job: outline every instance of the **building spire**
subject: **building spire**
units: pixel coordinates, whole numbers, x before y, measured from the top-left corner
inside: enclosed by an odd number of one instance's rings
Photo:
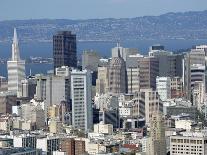
[[[13,43],[19,44],[18,43],[18,39],[16,29],[15,27],[14,30]]]
[[[16,28],[14,28],[14,33],[12,47],[12,61],[16,61],[20,60],[19,49],[18,41]]]

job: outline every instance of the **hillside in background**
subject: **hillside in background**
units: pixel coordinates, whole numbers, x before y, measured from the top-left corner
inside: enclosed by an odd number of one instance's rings
[[[18,31],[19,36],[22,41],[51,41],[53,34],[58,31],[63,30],[70,30],[77,34],[77,39],[81,41],[113,41],[120,40],[157,39],[207,39],[207,10],[205,11],[192,12],[178,13],[168,13],[163,15],[157,16],[148,16],[133,18],[127,18],[115,19],[111,18],[105,19],[74,20],[62,19],[58,19],[50,20],[52,19],[29,20],[0,21],[0,41],[10,41],[13,34],[13,28],[16,27]]]

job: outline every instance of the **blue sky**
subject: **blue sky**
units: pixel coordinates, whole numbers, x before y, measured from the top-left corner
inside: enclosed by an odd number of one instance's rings
[[[112,17],[116,18],[133,17],[148,15],[159,15],[168,12],[177,12],[192,11],[207,10],[207,0],[0,0],[0,20],[25,19],[39,19],[43,18],[58,19],[82,19],[101,18]]]

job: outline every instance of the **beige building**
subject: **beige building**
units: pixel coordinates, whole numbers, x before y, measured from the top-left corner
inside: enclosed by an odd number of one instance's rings
[[[98,133],[109,134],[113,134],[113,125],[109,124],[105,124],[102,122],[98,124],[94,124],[94,133]]]
[[[100,57],[96,51],[91,50],[89,51],[83,51],[82,58],[82,69],[86,69],[92,71],[97,71],[99,63],[99,61]]]
[[[126,91],[126,68],[124,59],[119,55],[117,56],[119,57],[112,57],[111,62],[110,60],[109,73],[109,92],[115,94],[125,93]]]
[[[25,104],[21,105],[21,118],[25,120],[26,121],[31,121],[32,124],[34,124],[36,129],[40,129],[45,127],[45,113],[41,105],[39,104],[36,105],[32,103],[28,103],[30,104]]]
[[[61,133],[62,133],[63,129],[63,126],[61,121],[55,119],[51,119],[53,120],[50,120],[49,125],[49,132],[52,133],[56,133],[54,134]]]
[[[183,96],[183,82],[181,77],[171,77],[171,85],[170,83],[171,87],[171,98],[178,98]]]
[[[156,77],[159,76],[159,62],[157,58],[151,57],[146,57],[142,58],[139,58],[138,63],[139,73],[139,77],[140,89],[146,89],[151,88],[156,89]]]
[[[157,113],[154,113],[151,119],[152,119],[151,123],[150,124],[150,135],[147,147],[148,147],[146,154],[149,155],[166,155],[166,145],[165,134],[165,130],[164,123],[165,123],[164,119],[161,114]]]
[[[206,131],[201,131],[203,132],[186,132],[182,133],[182,135],[171,136],[170,139],[170,155],[205,155],[207,154],[207,136]]]
[[[139,112],[140,116],[145,117],[146,121],[146,124],[149,125],[153,114],[156,113],[162,113],[163,111],[163,104],[159,97],[158,92],[156,91],[151,90],[153,89],[141,89],[140,92],[141,96],[140,94],[139,108]]]
[[[109,88],[108,73],[108,67],[98,67],[98,78],[96,80],[96,93],[102,95],[100,94],[104,94],[107,93]]]
[[[184,67],[183,68],[183,74],[184,90],[186,98],[190,100],[192,96],[192,90],[194,87],[194,82],[197,81],[205,82],[205,51],[202,49],[191,49],[191,51],[185,55],[183,63]]]

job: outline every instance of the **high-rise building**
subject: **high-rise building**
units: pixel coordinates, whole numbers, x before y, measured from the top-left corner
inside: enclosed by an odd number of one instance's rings
[[[8,76],[8,91],[13,91],[18,94],[16,95],[19,96],[19,92],[21,91],[21,80],[25,79],[25,61],[20,59],[19,48],[18,40],[17,35],[16,29],[14,29],[14,34],[12,46],[12,56],[10,60],[8,62],[7,60]]]
[[[111,62],[110,60],[109,71],[109,92],[112,93],[117,94],[121,93],[125,93],[126,91],[126,67],[124,59],[119,55],[121,54],[118,54],[118,57],[112,57]]]
[[[162,45],[158,44],[154,45],[153,45],[149,47],[149,56],[154,56],[154,53],[160,51],[164,51],[165,49],[166,48]]]
[[[108,92],[109,90],[109,86],[108,71],[108,67],[98,67],[98,78],[96,80],[96,93],[102,95],[100,94],[104,94]]]
[[[138,60],[141,58],[143,58],[143,55],[137,54],[135,55],[128,55],[128,56],[126,60],[126,65],[127,81],[127,92],[132,94],[139,91],[140,87],[140,80],[138,64]]]
[[[158,92],[151,89],[141,89],[140,92],[139,108],[139,112],[140,116],[141,116],[146,119],[146,124],[149,125],[152,119],[153,112],[154,113],[163,113],[163,104],[159,97]]]
[[[149,155],[166,155],[166,146],[165,131],[165,127],[164,125],[165,121],[161,114],[157,113],[154,113],[152,116],[150,126],[150,135],[148,143],[148,148],[146,154]]]
[[[6,77],[0,76],[0,91],[7,91],[8,89],[8,83],[6,79]]]
[[[166,100],[171,98],[171,81],[170,77],[157,77],[156,80],[156,86],[159,96],[160,94],[160,98],[162,101],[166,101]]]
[[[28,78],[30,79],[25,79],[21,81],[21,86],[20,97],[27,97],[31,99],[33,99],[36,92],[36,80],[33,78]]]
[[[41,75],[42,74],[37,74],[36,76],[35,74],[36,84],[37,82],[36,89],[35,99],[42,101],[46,100],[46,86],[47,76]]]
[[[0,113],[3,114],[12,114],[12,106],[14,106],[18,103],[16,101],[17,97],[16,93],[12,92],[0,92]]]
[[[112,48],[112,58],[115,57],[119,57],[120,55],[121,59],[122,57],[125,62],[127,58],[129,55],[135,55],[139,52],[138,51],[137,49],[129,48],[124,48],[120,46],[120,43],[117,43],[117,47]]]
[[[90,50],[88,51],[83,51],[82,56],[82,69],[86,69],[87,70],[92,71],[92,84],[94,87],[94,92],[95,90],[97,75],[98,67],[100,63],[99,64],[100,60],[100,57],[96,51]],[[95,92],[94,93],[95,95]]]
[[[99,61],[100,57],[96,51],[92,51],[92,50],[90,51],[83,51],[82,58],[82,69],[86,69],[95,72],[93,71],[97,71],[99,63]]]
[[[139,88],[142,89],[147,89],[151,88],[155,90],[156,88],[156,77],[159,76],[159,62],[157,58],[151,57],[143,57],[138,60],[139,76],[139,84],[140,84]]]
[[[183,77],[185,97],[190,100],[192,99],[192,89],[193,91],[195,81],[201,81],[205,83],[205,51],[197,49],[191,49],[191,51],[184,56],[183,63]]]
[[[201,111],[204,107],[205,105],[206,98],[205,87],[205,83],[197,81],[194,83],[194,87],[192,91],[193,105],[194,105],[198,108],[197,109]]]
[[[76,42],[76,35],[71,33],[70,31],[61,31],[59,32],[53,36],[53,50],[54,66],[54,70],[55,72],[55,68],[63,66],[73,67],[77,67],[77,59]]]
[[[80,71],[76,70],[72,70],[71,75],[71,89],[72,109],[72,123],[73,127],[80,129],[86,132],[91,129],[93,120],[92,115],[92,101],[91,90],[92,92],[91,86],[92,88],[91,74],[90,72],[86,70]]]
[[[183,96],[183,82],[181,77],[171,77],[171,98],[179,98]]]
[[[69,105],[70,101],[70,76],[49,76],[47,77],[46,88],[46,103],[49,107],[50,106],[54,104],[59,105],[61,101],[66,101]]]

